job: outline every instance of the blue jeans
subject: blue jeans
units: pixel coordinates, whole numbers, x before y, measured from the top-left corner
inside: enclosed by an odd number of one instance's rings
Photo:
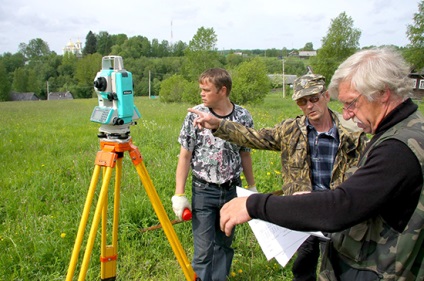
[[[203,281],[225,281],[230,272],[234,251],[231,247],[234,235],[234,230],[229,238],[220,229],[220,218],[219,213],[222,206],[227,202],[236,197],[236,185],[241,186],[240,178],[229,187],[223,188],[213,184],[200,181],[193,176],[192,185],[192,226],[194,245],[194,253],[192,263],[193,268],[199,278]]]

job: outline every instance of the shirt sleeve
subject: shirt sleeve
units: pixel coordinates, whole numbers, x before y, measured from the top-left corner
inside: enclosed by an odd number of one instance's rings
[[[192,113],[188,113],[185,118],[182,125],[178,139],[178,141],[181,145],[181,146],[190,151],[193,151],[196,143],[196,130],[194,126],[193,127],[194,114]]]
[[[249,214],[252,218],[259,218],[294,230],[305,231],[315,231],[334,232],[343,230],[376,215],[381,215],[395,230],[400,231],[405,227],[417,205],[423,183],[423,177],[420,164],[412,151],[403,143],[397,140],[392,139],[383,142],[371,151],[364,166],[356,171],[353,175],[336,189],[324,192],[315,192],[303,195],[285,196],[276,196],[269,194],[259,194],[251,195],[247,201],[247,207]]]
[[[280,151],[282,141],[280,137],[280,132],[284,131],[278,126],[271,128],[265,128],[258,130],[241,125],[235,122],[228,121],[226,120],[222,120],[218,129],[212,132],[214,135],[223,139],[228,140],[237,144],[241,146],[259,149]]]

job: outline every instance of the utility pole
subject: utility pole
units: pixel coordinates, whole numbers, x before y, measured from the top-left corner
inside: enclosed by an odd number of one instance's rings
[[[151,72],[149,69],[149,85],[148,83],[149,87],[148,85],[149,89],[149,100],[151,97]]]
[[[282,62],[282,84],[283,98],[285,98],[285,61],[283,57]]]

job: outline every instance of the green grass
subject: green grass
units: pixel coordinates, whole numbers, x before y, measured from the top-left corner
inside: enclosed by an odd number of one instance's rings
[[[92,110],[97,103],[96,98],[87,100],[22,102],[0,102],[0,164],[0,276],[0,280],[64,280],[66,275],[81,215],[94,166],[94,160],[99,147],[97,136],[98,124],[89,121]],[[124,159],[124,169],[122,181],[118,250],[117,280],[185,280],[184,275],[162,230],[139,232],[144,228],[155,225],[159,222],[132,163],[127,154]],[[143,156],[146,167],[170,219],[175,219],[170,200],[175,188],[175,172],[179,150],[177,137],[189,104],[161,104],[158,99],[136,98],[135,103],[142,115],[137,125],[131,127],[131,135]],[[291,280],[290,264],[284,269],[274,261],[267,261],[247,224],[238,227],[234,245],[236,252],[233,264],[233,277],[229,280]],[[256,127],[273,126],[283,119],[302,113],[290,99],[283,100],[278,93],[268,95],[263,105],[247,107],[253,115]],[[278,190],[281,184],[279,153],[254,150],[252,154],[257,185],[260,191]],[[100,275],[100,243],[99,230],[93,250],[86,280],[98,280]],[[181,223],[173,226],[189,258],[192,257],[191,223]]]

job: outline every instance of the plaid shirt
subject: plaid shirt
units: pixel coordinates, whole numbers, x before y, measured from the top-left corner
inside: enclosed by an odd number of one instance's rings
[[[311,159],[312,187],[314,191],[326,190],[330,188],[331,177],[335,158],[338,148],[340,142],[339,139],[338,131],[335,124],[333,122],[333,127],[327,132],[318,133],[315,129],[306,118],[306,122],[308,133],[308,142],[310,151]]]
[[[282,189],[283,193],[289,195],[301,191],[312,191],[311,174],[311,159],[308,132],[305,115],[295,117],[283,120],[278,124],[273,127],[264,128],[257,130],[251,128],[247,128],[237,123],[224,120],[221,123],[219,128],[214,132],[214,136],[234,142],[241,146],[264,150],[281,151],[281,174],[283,181]],[[330,111],[334,125],[336,125],[338,137],[340,143],[332,167],[332,172],[330,188],[334,189],[348,178],[351,174],[351,168],[356,167],[360,153],[362,152],[367,142],[366,134],[354,124],[344,121],[340,114]]]

